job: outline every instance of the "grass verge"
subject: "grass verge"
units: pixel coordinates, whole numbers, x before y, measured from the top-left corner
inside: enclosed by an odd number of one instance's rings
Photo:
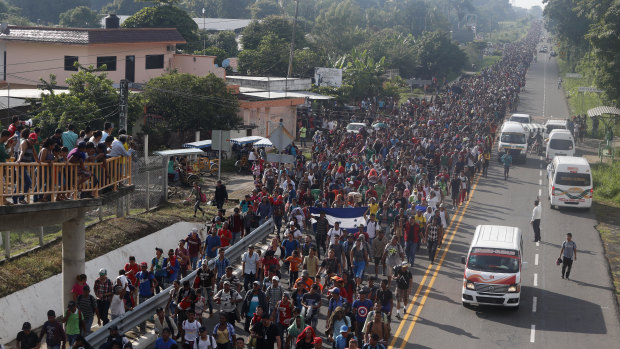
[[[93,225],[86,229],[86,261],[91,260],[148,235],[181,221],[203,221],[193,218],[192,208],[178,203],[171,203],[150,212],[124,218],[113,218],[98,224]],[[27,287],[62,272],[62,242],[59,240],[35,252],[4,263],[0,271],[0,298]],[[215,208],[209,206],[203,206],[208,215],[215,215]]]
[[[591,164],[592,173],[593,175],[594,199],[616,207],[620,207],[620,162],[615,162],[613,163],[599,163]]]

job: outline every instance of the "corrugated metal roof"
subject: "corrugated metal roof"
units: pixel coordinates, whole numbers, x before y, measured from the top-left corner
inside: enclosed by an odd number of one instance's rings
[[[33,27],[18,27],[12,26],[4,33],[0,34],[0,39],[8,40],[71,44],[85,45],[90,44],[127,43],[155,42],[178,43],[184,43],[186,42],[180,33],[174,28],[132,28],[110,29],[87,29],[65,28]]]
[[[591,117],[596,116],[600,116],[604,114],[609,114],[620,115],[620,109],[616,107],[608,106],[600,106],[591,109],[587,111],[588,116]]]

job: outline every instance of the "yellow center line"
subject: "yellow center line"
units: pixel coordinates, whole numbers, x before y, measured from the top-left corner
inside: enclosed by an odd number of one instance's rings
[[[401,345],[400,349],[404,348],[408,342],[413,330],[434,283],[437,277],[439,271],[446,257],[457,231],[470,203],[479,181],[480,176],[478,176],[472,188],[467,202],[464,206],[460,216],[457,223],[452,232],[450,239],[443,250],[443,253],[439,262],[422,298],[405,336]]]
[[[422,279],[419,284],[413,297],[407,309],[407,313],[402,315],[403,317],[389,345],[389,348],[393,347],[397,340],[408,318],[411,313],[416,301],[420,294],[423,288],[427,278],[433,266],[429,264]],[[466,206],[464,205],[457,207],[457,210],[455,210],[454,217],[458,216],[459,208]],[[456,220],[455,218],[451,220],[451,221],[447,229],[448,231]]]

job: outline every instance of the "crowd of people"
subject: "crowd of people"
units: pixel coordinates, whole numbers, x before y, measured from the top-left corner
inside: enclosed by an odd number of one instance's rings
[[[66,187],[74,182],[72,176],[72,171],[53,171],[51,166],[41,168],[34,172],[23,169],[14,169],[14,192],[22,194],[13,196],[10,200],[6,198],[4,204],[25,204],[33,202],[46,202],[52,200],[52,194],[38,195],[23,195],[31,190],[34,184],[38,183],[41,188],[33,188],[38,192],[48,192],[61,191],[53,198],[57,201],[92,197],[92,193],[86,191],[82,192],[82,184],[92,180],[95,184],[105,180],[111,176],[105,165],[106,159],[119,156],[130,157],[133,152],[133,142],[125,130],[119,130],[117,137],[113,136],[113,127],[110,122],[106,122],[102,130],[93,130],[88,127],[76,134],[74,125],[69,124],[64,132],[60,127],[50,136],[43,135],[39,127],[30,128],[15,115],[7,130],[0,131],[0,163],[13,162],[17,164],[26,163],[51,164],[55,163],[74,164],[78,165],[76,182],[78,186],[78,196],[74,198],[70,192],[74,189]],[[100,167],[93,169],[85,167],[85,163],[101,163]],[[56,188],[52,188],[53,184],[52,175],[57,177]],[[4,183],[11,183],[5,178]]]
[[[497,127],[525,84],[525,77],[542,28],[537,23],[524,40],[505,45],[502,60],[474,76],[464,76],[447,86],[446,91],[427,99],[411,99],[400,105],[394,102],[384,103],[389,115],[357,120],[330,113],[306,130],[312,156],[309,160],[293,145],[297,160],[294,166],[277,166],[268,162],[257,151],[253,158],[255,188],[238,205],[225,205],[224,193],[219,196],[217,215],[208,221],[204,232],[194,228],[174,249],[157,248],[152,260],[138,263],[132,256],[112,280],[104,268],[94,282],[92,295],[85,275],[80,275],[74,288],[74,301],[70,302],[64,317],[65,329],[53,323],[54,314],[49,314],[52,325],[45,326],[49,348],[66,342],[83,346],[83,340],[95,318],[105,324],[170,286],[168,304],[156,311],[154,322],[158,337],[155,349],[320,348],[328,345],[336,349],[386,349],[392,335],[391,320],[405,315],[413,285],[413,266],[424,263],[416,259],[424,244],[429,263],[433,263],[450,221],[449,209],[455,210],[466,201],[476,172],[485,177]],[[249,245],[237,266],[225,256],[225,249],[269,218],[274,220],[274,236],[266,248]],[[310,214],[310,207],[321,208],[368,207],[357,229],[343,229],[340,222],[328,219],[324,211],[317,215]],[[130,344],[111,327],[110,339],[103,348],[122,348]],[[349,121],[380,122],[383,127],[364,127],[355,132],[347,132],[345,126]],[[178,281],[193,270],[197,270],[194,281]],[[217,316],[218,324],[207,326],[207,318]],[[195,188],[196,201],[201,195],[201,188]],[[319,317],[325,319],[325,326],[318,326]],[[369,100],[365,108],[373,108]]]

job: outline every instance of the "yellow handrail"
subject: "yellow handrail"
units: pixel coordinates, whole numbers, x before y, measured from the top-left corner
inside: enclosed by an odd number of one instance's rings
[[[42,201],[56,201],[60,195],[77,199],[80,192],[90,193],[94,197],[98,197],[101,190],[108,188],[116,191],[120,183],[131,184],[131,158],[115,157],[99,163],[85,163],[83,171],[77,163],[49,163],[45,162],[21,163],[9,162],[0,164],[0,206],[5,205],[10,199],[23,197],[27,202]]]

